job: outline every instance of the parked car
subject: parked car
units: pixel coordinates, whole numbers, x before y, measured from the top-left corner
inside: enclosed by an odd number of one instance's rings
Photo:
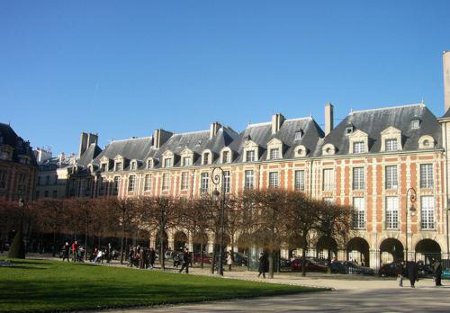
[[[354,262],[348,261],[335,261],[330,264],[331,271],[334,273],[349,274],[371,275],[375,275],[375,271],[369,267],[361,266],[358,264]]]
[[[304,260],[300,258],[295,258],[297,259],[292,260],[290,265],[292,271],[302,271],[303,264],[304,264],[306,271],[321,272],[327,272],[328,270],[327,266],[317,263],[315,261],[308,259]]]
[[[199,254],[194,254],[193,259],[193,263],[202,263],[202,258],[204,264],[211,264],[212,262],[212,255],[210,254],[202,254],[204,255],[197,253]]]
[[[243,266],[248,266],[248,258],[245,254],[238,252],[234,252],[233,255],[234,264],[236,265]]]
[[[402,262],[390,262],[392,263],[388,263],[381,266],[379,270],[378,275],[382,277],[394,277],[398,276],[398,273],[400,273],[402,264],[400,263]]]
[[[443,269],[441,276],[441,279],[450,279],[450,268],[447,268]]]
[[[418,273],[418,277],[421,278],[432,278],[434,275],[434,271],[430,264],[424,264],[424,262],[420,261],[418,262],[417,263]]]

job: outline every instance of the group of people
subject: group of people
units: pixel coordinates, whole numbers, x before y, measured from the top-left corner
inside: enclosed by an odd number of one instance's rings
[[[415,289],[415,284],[418,279],[418,267],[416,262],[410,261],[406,262],[402,261],[400,266],[398,270],[400,279],[399,280],[399,286],[403,288],[403,281],[406,276],[410,281],[410,286]],[[434,273],[434,280],[436,286],[442,286],[441,278],[442,274],[442,263],[437,259],[433,260],[432,266]]]
[[[128,254],[128,266],[132,267],[134,266],[143,269],[150,269],[154,268],[154,266],[156,258],[156,251],[152,248],[148,248],[137,245],[139,246],[130,247]]]
[[[80,245],[79,245],[77,239],[70,244],[67,242],[64,244],[61,250],[62,255],[62,259],[63,261],[67,260],[69,263],[71,258],[73,262],[83,262],[85,253],[85,249]]]

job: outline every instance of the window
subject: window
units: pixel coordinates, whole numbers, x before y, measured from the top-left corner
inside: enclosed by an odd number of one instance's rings
[[[353,176],[352,174],[353,180],[353,186],[352,184],[353,190],[362,190],[366,187],[365,186],[364,167],[356,167],[354,168],[353,169]]]
[[[0,170],[0,188],[6,188],[7,176],[7,171],[5,170]],[[38,183],[39,185],[39,181],[38,179]]]
[[[53,195],[52,196],[53,198],[57,198],[57,190],[53,190]]]
[[[279,148],[274,148],[276,149],[270,149],[270,158],[271,160],[278,159],[280,157]]]
[[[431,164],[421,164],[420,167],[420,187],[423,188],[432,188],[433,186],[433,165]]]
[[[422,197],[421,198],[421,228],[425,230],[433,229],[435,228],[434,217],[434,197],[432,196],[424,196]]]
[[[119,176],[115,176],[114,178],[113,185],[113,195],[118,195],[119,188],[120,186],[120,182],[121,178]]]
[[[385,142],[385,151],[397,151],[398,149],[397,139],[386,139]]]
[[[397,166],[393,165],[394,166],[386,166],[385,171],[385,188],[388,189],[394,189],[398,187],[397,176]]]
[[[50,183],[50,176],[46,176],[46,185],[49,185]]]
[[[101,171],[104,172],[107,170],[107,163],[102,163],[101,166]]]
[[[122,162],[116,162],[116,171],[122,171],[123,169],[123,167]]]
[[[332,191],[334,188],[334,181],[335,183],[334,174],[334,169],[324,169],[323,172],[323,190],[326,191]]]
[[[353,200],[354,213],[353,220],[353,228],[358,229],[364,229],[366,225],[365,216],[365,198],[359,197],[354,197]]]
[[[44,193],[44,197],[47,198],[49,197],[49,192],[47,189]]]
[[[153,167],[153,165],[152,167],[153,163],[151,159],[148,159],[147,162],[147,169],[149,169]]]
[[[135,191],[136,177],[135,175],[133,175],[129,176],[128,190],[129,192],[133,192]]]
[[[296,131],[295,134],[294,139],[295,141],[300,140],[302,139],[303,135],[303,130],[298,130],[300,131]]]
[[[170,178],[169,174],[165,173],[164,175],[163,173],[162,180],[162,191],[166,191],[169,190],[170,182]]]
[[[254,185],[254,171],[252,170],[247,170],[245,171],[245,175],[244,188],[247,189],[253,189]]]
[[[246,151],[246,162],[254,162],[255,160],[255,150],[250,150]]]
[[[164,168],[167,168],[172,166],[172,159],[170,158],[165,158],[164,161],[163,166],[164,164]]]
[[[278,172],[269,172],[269,187],[272,188],[278,188],[279,186]]]
[[[191,161],[191,157],[189,156],[184,156],[182,159],[182,166],[186,167],[187,166],[191,166],[192,162]]]
[[[209,186],[209,174],[207,173],[201,173],[201,186],[200,191],[201,193],[205,193],[208,192]]]
[[[352,127],[354,126],[347,126],[345,130],[345,134],[348,135],[352,133],[354,128]]]
[[[419,129],[420,127],[420,119],[413,119],[411,122],[411,129]]]
[[[365,142],[363,141],[355,141],[357,142],[353,142],[353,153],[357,154],[360,153],[364,153],[365,151]]]
[[[222,163],[228,163],[229,161],[229,151],[223,151],[222,154]]]
[[[189,173],[187,172],[183,172],[181,175],[181,190],[185,190],[189,188]]]
[[[386,228],[389,229],[398,229],[399,225],[398,220],[398,198],[396,197],[386,197]]]
[[[305,174],[304,176],[305,171],[303,170],[297,170],[296,169],[294,178],[295,180],[294,184],[295,186],[295,190],[302,191],[306,190],[305,189]]]
[[[203,154],[203,165],[205,165],[209,164],[209,153],[207,152]]]
[[[230,171],[224,171],[223,174],[223,185],[224,183],[223,189],[225,193],[229,193],[231,189],[230,186],[231,177],[230,176]]]
[[[130,170],[136,170],[136,162],[134,161],[132,162],[131,163]]]
[[[150,191],[151,189],[151,180],[152,178],[150,174],[146,174],[148,175],[145,175],[144,182],[144,191]]]

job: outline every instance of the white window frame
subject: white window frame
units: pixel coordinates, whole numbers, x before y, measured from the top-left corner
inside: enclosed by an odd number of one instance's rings
[[[254,177],[254,170],[245,170],[244,173],[244,189],[254,189],[254,182],[255,178]]]
[[[269,188],[279,188],[279,173],[277,172],[269,172],[268,178]]]
[[[322,188],[323,191],[330,191],[334,190],[335,186],[335,170],[332,168],[324,168],[322,172],[323,175],[322,176],[323,179]]]
[[[385,208],[386,206],[385,212],[386,216],[385,217],[385,221],[386,229],[391,230],[398,230],[400,225],[399,220],[399,201],[398,197],[393,197],[389,196],[385,198]]]
[[[161,189],[162,191],[166,191],[170,190],[170,174],[168,173],[164,173],[161,178],[162,180],[161,185]]]
[[[397,138],[388,138],[386,139],[385,140],[385,151],[388,152],[398,151],[398,142]]]
[[[386,165],[385,168],[385,189],[397,189],[398,187],[398,172],[397,165]]]
[[[144,191],[151,191],[152,183],[152,175],[150,174],[146,174],[144,177]]]
[[[136,175],[130,175],[128,178],[128,192],[134,192],[136,189]]]
[[[207,193],[209,190],[209,173],[207,172],[203,172],[205,173],[201,173],[201,178],[200,192],[203,193]]]
[[[230,193],[231,189],[231,172],[229,171],[224,171],[223,174],[223,189],[225,193]]]
[[[183,190],[187,190],[189,187],[189,172],[183,172],[181,173],[180,184],[180,189]]]
[[[420,172],[420,188],[433,188],[434,184],[433,165],[432,163],[427,163],[425,164],[420,164],[419,170]]]
[[[300,191],[304,191],[305,189],[305,170],[295,170],[294,175],[294,186],[295,190]]]
[[[422,196],[421,199],[421,229],[424,230],[434,230],[435,228],[435,200],[433,196]]]
[[[353,224],[353,228],[356,229],[365,229],[366,227],[366,209],[365,198],[363,197],[353,197],[353,205],[354,211]]]
[[[365,188],[365,171],[364,167],[354,167],[352,170],[352,189],[355,190],[364,190]]]

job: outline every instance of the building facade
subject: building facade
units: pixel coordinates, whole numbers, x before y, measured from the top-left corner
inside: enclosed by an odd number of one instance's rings
[[[333,253],[340,259],[353,259],[377,269],[381,263],[404,257],[428,262],[433,257],[449,258],[449,225],[448,220],[449,178],[450,172],[448,150],[450,146],[450,109],[439,119],[422,103],[352,112],[334,128],[332,104],[325,106],[325,132],[311,117],[287,119],[281,114],[274,114],[269,122],[248,125],[244,131],[238,132],[217,122],[211,124],[209,130],[177,134],[161,129],[156,130],[150,137],[113,141],[101,152],[95,142],[89,143],[80,155],[80,161],[71,174],[72,179],[78,182],[78,196],[100,197],[105,196],[129,197],[148,196],[198,197],[213,190],[211,179],[212,167],[220,166],[224,171],[224,190],[228,193],[239,193],[246,189],[263,189],[271,187],[302,191],[314,198],[355,207],[356,213],[351,239],[343,247],[336,244]],[[177,237],[183,237],[193,247],[191,235],[182,229],[173,229],[169,234],[169,245],[174,247]],[[326,256],[323,242],[319,237],[308,253],[317,256]],[[450,68],[448,51],[444,56],[444,79],[448,79],[447,74]],[[214,239],[208,233],[209,251],[213,246]],[[81,146],[86,141],[82,135]]]

